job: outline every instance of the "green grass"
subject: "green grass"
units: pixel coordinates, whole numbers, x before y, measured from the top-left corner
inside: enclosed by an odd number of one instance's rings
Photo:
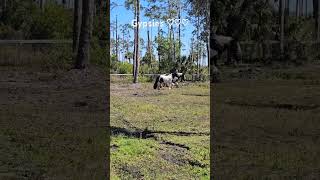
[[[137,89],[130,84],[113,82],[111,86],[111,126],[126,128],[131,131],[134,128],[168,132],[155,134],[156,138],[138,139],[140,138],[121,136],[112,136],[111,147],[111,155],[112,179],[137,179],[141,178],[146,179],[209,179],[209,135],[200,135],[194,134],[189,136],[173,135],[167,133],[174,132],[201,133],[209,133],[209,84],[203,83],[197,83],[184,86],[170,90],[166,89],[159,90],[154,90],[151,83],[141,83]]]

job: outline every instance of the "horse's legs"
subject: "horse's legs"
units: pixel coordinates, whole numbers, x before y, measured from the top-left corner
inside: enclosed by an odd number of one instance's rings
[[[168,81],[168,89],[171,89],[172,88],[172,84],[173,84],[171,80],[169,83]]]
[[[218,67],[218,59],[220,59],[220,53],[218,54],[217,55],[213,57],[213,62],[216,67]]]
[[[242,60],[242,53],[241,48],[239,42],[234,42],[232,45],[232,47],[231,45],[229,49],[230,53],[230,60],[232,57],[233,63],[236,67],[237,66],[243,62],[241,62]],[[230,62],[231,64],[231,61]]]
[[[241,54],[236,54],[234,58],[236,59],[236,61],[237,65],[242,64],[242,54],[240,53]]]
[[[215,83],[220,81],[220,73],[219,69],[215,66],[214,66],[210,67],[210,69],[211,77],[210,75],[211,79],[210,77],[211,81],[211,82]]]
[[[217,66],[218,56],[219,55],[215,55],[214,57],[213,55],[211,62],[210,60],[210,65],[212,66],[214,66],[212,65]]]
[[[232,64],[232,60],[233,54],[231,47],[228,47],[227,52],[227,60],[225,64],[227,65],[231,65]]]

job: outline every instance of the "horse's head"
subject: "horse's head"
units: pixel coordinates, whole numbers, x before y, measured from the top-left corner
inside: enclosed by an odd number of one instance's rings
[[[177,72],[175,72],[170,75],[172,75],[172,79],[179,78],[179,76]]]
[[[180,78],[181,80],[184,79],[184,73],[180,73],[176,72],[177,73],[172,73],[173,82],[175,82],[179,80]]]

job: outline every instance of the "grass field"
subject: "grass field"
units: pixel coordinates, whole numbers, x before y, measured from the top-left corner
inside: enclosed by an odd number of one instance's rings
[[[299,67],[277,68],[270,67],[238,70],[233,68],[223,70],[223,82],[214,85],[211,93],[214,99],[215,130],[217,142],[215,151],[216,163],[214,175],[223,179],[276,179],[320,179],[320,112],[320,67],[319,63]],[[104,179],[106,166],[105,157],[107,142],[106,123],[107,115],[104,110],[108,102],[104,101],[107,89],[104,80],[105,74],[95,69],[89,69],[85,73],[74,70],[66,72],[54,72],[38,71],[32,68],[1,66],[0,71],[0,179],[10,180],[31,179],[41,179],[60,180],[69,179]],[[136,85],[126,82],[111,81],[111,124],[112,128],[111,155],[111,171],[112,179],[209,179],[209,83],[185,83],[180,88],[157,90],[153,90],[152,83],[143,83]]]
[[[215,84],[213,90],[214,102],[215,129],[217,133],[216,155],[216,167],[215,176],[225,179],[305,179],[320,179],[320,108],[320,65],[316,63],[299,67],[291,67],[278,69],[274,68],[258,68],[256,72],[252,70],[248,71],[238,71],[234,69],[223,69],[225,80],[221,83]]]
[[[111,179],[209,179],[209,161],[210,157],[209,148],[209,83],[203,83],[185,84],[178,88],[170,89],[154,90],[151,83],[143,83],[136,85],[120,82],[113,81],[111,84],[111,124],[113,134],[111,138]]]

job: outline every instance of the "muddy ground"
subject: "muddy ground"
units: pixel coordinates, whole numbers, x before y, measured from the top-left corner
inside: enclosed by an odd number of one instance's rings
[[[254,66],[237,69],[233,68],[226,68],[222,69],[224,78],[220,83],[214,84],[212,89],[214,110],[213,114],[216,126],[214,126],[217,142],[214,150],[215,162],[215,173],[212,174],[221,179],[301,179],[305,180],[314,179],[320,179],[320,145],[320,64],[317,62],[303,66],[271,67],[262,67]]]
[[[105,73],[98,68],[92,67],[86,70],[77,70],[49,72],[38,68],[17,66],[13,67],[5,66],[0,66],[0,145],[0,179],[10,179],[14,180],[27,179],[55,179],[59,180],[68,179],[104,179],[106,170],[105,157],[107,144],[106,137],[107,139],[106,129],[107,121],[106,105],[107,85]]]

